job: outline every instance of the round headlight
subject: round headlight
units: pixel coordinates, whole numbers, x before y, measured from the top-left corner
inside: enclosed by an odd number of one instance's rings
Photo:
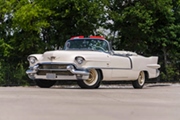
[[[30,57],[29,60],[30,63],[32,64],[36,63],[36,58],[34,57]]]
[[[76,57],[76,59],[75,59],[78,64],[82,64],[84,62],[84,58],[82,57]]]

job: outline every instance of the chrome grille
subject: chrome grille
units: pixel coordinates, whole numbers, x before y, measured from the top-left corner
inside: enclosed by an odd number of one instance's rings
[[[40,64],[39,67],[39,69],[66,69],[67,65],[65,64]]]
[[[46,75],[46,73],[55,73],[57,75],[74,75],[69,71],[43,71],[39,70],[37,73],[37,75]]]
[[[73,75],[71,72],[66,69],[66,67],[70,64],[39,64],[37,75],[46,75],[46,73],[55,73],[57,75]]]

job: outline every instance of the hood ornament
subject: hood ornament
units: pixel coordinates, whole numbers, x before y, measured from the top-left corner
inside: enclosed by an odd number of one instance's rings
[[[49,57],[47,58],[52,61],[55,60],[56,57],[54,56]]]

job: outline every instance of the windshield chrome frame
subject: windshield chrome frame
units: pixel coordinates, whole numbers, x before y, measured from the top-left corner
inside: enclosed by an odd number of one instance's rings
[[[104,40],[96,38],[79,38],[81,39],[78,38],[77,40],[87,40],[85,39],[89,40],[92,39],[90,40],[94,39],[104,41],[107,43],[108,50],[109,51],[104,53],[107,53],[112,54],[109,42],[106,40]],[[66,50],[68,49],[65,49],[66,45],[67,42],[70,41],[74,41],[77,39],[72,40],[70,39],[66,41],[64,46],[64,50]]]

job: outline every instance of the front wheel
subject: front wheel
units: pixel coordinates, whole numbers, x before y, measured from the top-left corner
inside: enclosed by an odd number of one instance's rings
[[[40,87],[41,88],[49,88],[53,86],[56,82],[55,80],[45,80],[35,79],[35,81],[36,85]]]
[[[90,70],[89,78],[86,80],[78,80],[77,83],[81,88],[88,89],[99,88],[101,80],[102,80],[102,78],[99,70],[93,69]]]
[[[136,89],[142,89],[144,85],[147,78],[147,77],[144,71],[141,71],[139,74],[138,79],[132,82],[133,87]]]

